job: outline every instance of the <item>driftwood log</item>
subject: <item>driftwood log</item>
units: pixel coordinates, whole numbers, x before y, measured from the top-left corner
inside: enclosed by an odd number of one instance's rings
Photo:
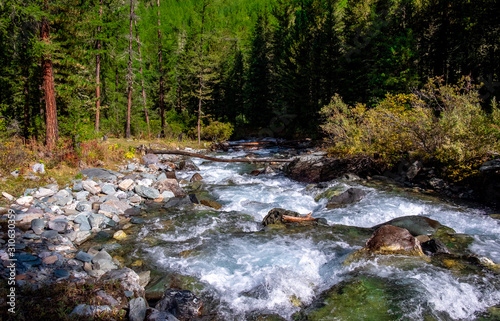
[[[183,151],[173,150],[161,150],[147,149],[145,153],[158,154],[167,154],[180,155],[199,158],[217,162],[244,162],[248,163],[261,162],[267,163],[278,162],[290,162],[294,159],[280,159],[250,158],[226,159],[216,158],[200,154]]]

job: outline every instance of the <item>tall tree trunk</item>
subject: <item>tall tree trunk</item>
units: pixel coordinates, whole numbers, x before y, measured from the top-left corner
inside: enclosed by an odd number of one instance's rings
[[[135,29],[136,33],[136,42],[137,40],[139,58],[140,66],[141,83],[144,111],[147,125],[148,133],[148,138],[150,138],[150,125],[147,107],[146,100],[146,95],[144,85],[144,78],[143,74],[142,57],[141,52],[140,41],[136,19],[134,18]]]
[[[129,50],[128,73],[128,96],[127,113],[126,128],[126,132],[125,137],[130,139],[131,135],[130,124],[131,120],[131,116],[132,94],[132,87],[133,83],[132,78],[132,47],[133,27],[133,23],[134,7],[133,0],[130,0],[130,17],[129,40]]]
[[[160,16],[160,0],[157,0],[157,4],[158,12],[157,10],[158,22],[158,50],[159,68],[159,72],[160,76],[159,81],[159,105],[160,109],[161,127],[161,132],[162,136],[165,136],[165,117],[164,94],[164,84],[162,62],[162,49],[161,36],[161,32],[160,25],[161,27]]]
[[[57,113],[53,72],[53,66],[50,54],[44,54],[42,58],[43,86],[45,102],[46,134],[46,146],[50,149],[54,148],[58,139],[58,132]],[[49,23],[45,17],[42,17],[41,34],[42,41],[49,45],[50,42]],[[47,0],[45,0],[45,8],[48,12],[48,5]]]
[[[99,133],[100,119],[100,60],[101,40],[99,39],[101,31],[101,26],[100,24],[97,28],[97,42],[96,47],[97,51],[96,58],[96,106],[95,131]],[[99,14],[100,20],[102,16],[102,0],[100,0],[100,5]]]

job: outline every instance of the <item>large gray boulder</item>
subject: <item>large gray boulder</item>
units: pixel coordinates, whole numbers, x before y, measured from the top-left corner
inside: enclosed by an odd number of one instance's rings
[[[350,204],[357,202],[361,200],[366,196],[366,192],[364,190],[357,188],[349,188],[348,190],[339,195],[333,196],[330,198],[326,206],[329,209],[341,207],[345,205]]]

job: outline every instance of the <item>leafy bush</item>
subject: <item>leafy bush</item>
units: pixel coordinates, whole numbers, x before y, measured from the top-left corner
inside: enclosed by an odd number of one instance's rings
[[[219,141],[223,141],[228,140],[231,136],[234,130],[233,124],[223,122],[215,121],[209,118],[209,125],[203,126],[201,130],[201,134],[202,138],[206,140]]]
[[[493,100],[493,112],[489,115],[482,110],[477,86],[471,84],[470,78],[464,77],[457,85],[444,85],[441,78],[431,79],[424,88],[409,94],[386,95],[385,99],[371,110],[360,104],[353,106],[346,105],[338,95],[334,96],[331,102],[320,111],[325,120],[321,127],[328,137],[331,153],[343,156],[360,154],[365,155],[379,154],[388,164],[392,164],[405,155],[412,153],[422,158],[435,159],[448,170],[447,175],[453,179],[459,179],[473,172],[475,165],[500,150],[500,112]]]

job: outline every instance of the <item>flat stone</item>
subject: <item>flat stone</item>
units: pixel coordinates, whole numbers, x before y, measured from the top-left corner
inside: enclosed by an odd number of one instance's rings
[[[82,191],[84,190],[77,192],[75,195],[76,200],[81,202],[83,201],[87,201],[88,197],[90,193],[87,191]]]
[[[54,271],[54,276],[57,278],[66,278],[70,276],[70,274],[67,270],[63,269],[57,269],[55,270]]]
[[[101,191],[101,187],[95,182],[91,180],[82,181],[83,189],[94,195],[96,195],[100,193]]]
[[[104,250],[100,250],[92,259],[93,264],[94,263],[98,263],[100,261],[104,261],[102,260],[108,261],[112,261],[112,258],[110,254]]]
[[[55,193],[55,191],[51,189],[42,187],[41,187],[33,194],[33,198],[34,197],[38,199],[42,199],[41,198],[53,196]]]
[[[77,231],[75,237],[73,241],[74,244],[79,245],[83,244],[86,241],[91,238],[91,232],[89,231]]]
[[[145,198],[154,199],[159,198],[160,196],[160,194],[158,190],[154,188],[149,187],[140,185],[137,185],[135,188],[135,192],[140,196]]]
[[[135,224],[141,224],[145,223],[145,220],[141,218],[136,217],[132,217],[130,221],[130,223]]]
[[[41,233],[41,237],[49,239],[54,239],[58,237],[59,233],[58,231],[54,230],[48,230]]]
[[[2,196],[6,198],[10,201],[12,201],[16,198],[15,197],[6,192],[2,192]]]
[[[132,204],[133,203],[137,204],[142,202],[142,198],[138,195],[135,195],[131,197],[130,196],[129,200]]]
[[[42,261],[43,263],[48,265],[53,264],[58,260],[58,259],[57,255],[53,255],[51,256],[45,257]]]
[[[83,304],[79,304],[81,305],[76,306],[73,310],[69,315],[71,317],[79,316],[86,317],[90,317],[96,315],[102,314],[104,312],[111,312],[112,310],[108,305],[100,306]]]
[[[73,191],[78,192],[82,191],[83,189],[83,185],[81,181],[80,181],[73,183]]]
[[[68,221],[64,219],[57,219],[48,222],[48,228],[55,231],[62,232],[66,231],[66,230],[68,226]]]
[[[201,200],[200,202],[201,204],[215,209],[219,209],[222,208],[222,205],[219,203],[215,201],[209,200]]]
[[[17,204],[23,206],[29,206],[33,201],[33,196],[23,196],[19,198],[16,201]]]
[[[127,191],[131,189],[134,182],[132,179],[125,179],[119,183],[118,188],[122,190],[123,191]]]
[[[92,262],[93,256],[85,252],[81,251],[79,251],[75,257],[77,259],[83,262]]]
[[[115,194],[116,190],[115,186],[111,184],[105,184],[102,188],[102,192],[105,194],[110,195]]]

